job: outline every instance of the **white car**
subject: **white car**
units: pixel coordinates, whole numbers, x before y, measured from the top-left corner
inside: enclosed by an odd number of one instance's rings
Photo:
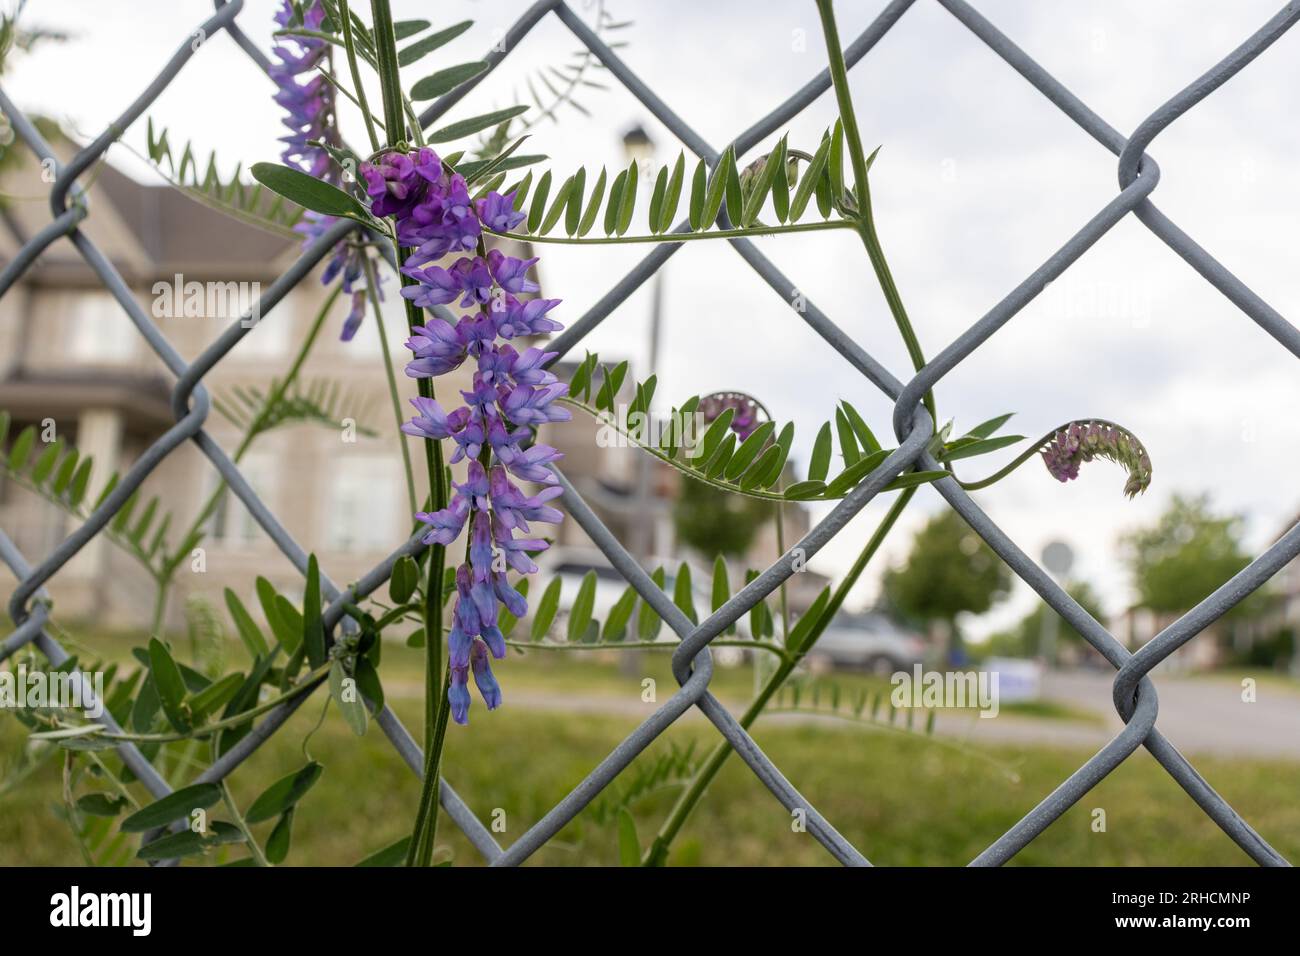
[[[810,666],[835,667],[865,669],[882,676],[901,671],[910,671],[915,664],[923,662],[928,647],[922,637],[901,627],[885,615],[877,612],[854,613],[840,612],[832,621],[817,641],[807,656]]]

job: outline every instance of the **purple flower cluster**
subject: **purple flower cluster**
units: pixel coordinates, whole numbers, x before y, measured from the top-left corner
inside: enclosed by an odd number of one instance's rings
[[[1129,498],[1145,491],[1152,478],[1152,464],[1149,455],[1139,440],[1127,430],[1107,422],[1078,421],[1058,430],[1042,449],[1041,454],[1049,473],[1059,481],[1067,482],[1078,477],[1081,464],[1100,458],[1112,461],[1127,469],[1129,476],[1124,491]]]
[[[316,70],[329,56],[329,43],[310,37],[293,36],[274,44],[270,76],[278,88],[273,100],[286,111],[282,121],[290,132],[279,139],[286,145],[280,157],[286,164],[334,185],[339,185],[339,171],[328,151],[313,142],[337,145],[340,141],[333,121],[335,104],[333,86]],[[340,336],[345,342],[353,338],[364,315],[366,291],[358,282],[364,274],[362,250],[346,240],[337,244],[322,276],[322,284],[329,285],[341,274],[343,278],[343,291],[351,297],[351,309]],[[293,229],[303,237],[303,247],[312,245],[338,221],[335,217],[307,211]],[[304,7],[302,28],[320,31],[326,14],[321,0],[313,0]],[[285,0],[273,19],[282,29],[294,23],[294,10],[289,0]],[[303,83],[298,80],[305,74],[312,74]]]
[[[546,549],[546,540],[532,536],[531,522],[557,523],[563,515],[547,503],[562,493],[547,465],[562,456],[553,447],[531,443],[534,426],[570,419],[570,412],[552,403],[568,389],[544,368],[557,354],[529,346],[520,351],[504,340],[550,332],[562,327],[546,315],[560,300],[515,298],[539,289],[526,275],[536,259],[521,260],[494,250],[478,256],[484,228],[508,231],[524,217],[513,208],[513,197],[493,193],[472,202],[464,178],[445,167],[434,150],[422,147],[408,154],[390,153],[360,167],[374,215],[393,218],[399,245],[411,249],[400,271],[415,281],[400,293],[422,308],[453,304],[469,311],[453,323],[437,317],[414,329],[407,346],[415,356],[405,369],[408,376],[420,378],[444,375],[471,361],[475,365],[470,389],[460,392],[465,404],[448,412],[433,398],[412,398],[418,414],[401,428],[416,437],[455,442],[450,462],[468,461],[466,481],[456,484],[447,508],[414,516],[429,527],[424,543],[450,545],[469,526],[467,560],[455,570],[456,598],[448,642],[451,677],[449,696],[453,720],[466,724],[470,705],[469,672],[490,710],[500,705],[501,693],[488,659],[505,657],[506,645],[497,621],[500,605],[517,618],[527,613],[526,599],[507,581],[508,570],[527,575],[537,570],[528,553]],[[511,478],[546,486],[529,496]],[[460,257],[445,267],[436,262],[456,253]]]

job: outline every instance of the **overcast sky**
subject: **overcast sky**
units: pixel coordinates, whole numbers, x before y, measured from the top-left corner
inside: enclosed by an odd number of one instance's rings
[[[1108,612],[1122,609],[1130,595],[1115,544],[1123,531],[1153,520],[1174,492],[1210,492],[1218,508],[1245,513],[1251,551],[1263,550],[1300,508],[1291,478],[1298,440],[1296,361],[1130,216],[937,388],[940,414],[964,428],[1011,410],[1016,431],[1034,438],[1066,420],[1096,415],[1123,423],[1143,439],[1154,461],[1154,483],[1145,497],[1127,502],[1120,469],[1097,462],[1071,485],[1059,485],[1034,461],[976,499],[1032,556],[1057,538],[1076,550],[1078,575],[1100,588]],[[850,76],[866,146],[884,146],[871,174],[877,222],[894,274],[927,354],[935,354],[1009,292],[1116,194],[1116,161],[936,3],[920,0]],[[1300,272],[1295,265],[1300,183],[1293,166],[1300,149],[1300,31],[1292,31],[1230,83],[1161,134],[1151,149],[1164,174],[1153,201],[1283,315],[1300,314]],[[725,243],[696,243],[676,253],[666,270],[661,402],[730,387],[749,391],[798,428],[795,455],[804,464],[816,430],[842,397],[853,401],[881,436],[891,435],[891,404],[807,328]],[[1280,0],[1153,0],[1139,5],[1121,0],[975,0],[975,6],[1114,126],[1125,133],[1275,14]],[[627,63],[712,145],[720,147],[826,65],[814,4],[784,0],[608,0],[615,17],[637,22],[621,34]],[[14,64],[5,86],[19,105],[57,117],[85,136],[95,135],[137,95],[175,48],[213,9],[207,0],[33,0],[27,22],[69,30],[72,42],[44,47]],[[179,142],[217,151],[225,167],[275,158],[280,129],[269,82],[226,36],[208,42],[148,112]],[[857,238],[837,233],[760,240],[760,246],[808,297],[901,379],[908,361]],[[590,119],[574,111],[536,130],[527,151],[547,153],[560,179],[579,166],[622,165],[620,134],[636,122],[649,129],[665,161],[681,147],[629,93],[617,88],[583,94]],[[552,246],[540,246],[548,294],[565,299],[565,319],[576,318],[648,249]],[[441,26],[472,17],[476,26],[410,75],[480,56],[528,4],[522,0],[392,0],[397,18],[424,16]],[[577,41],[557,19],[548,16],[452,117],[512,104],[530,70],[565,60]],[[644,292],[627,301],[589,340],[591,349],[644,364],[650,302]],[[830,574],[846,567],[888,504],[874,502],[812,565]],[[828,93],[790,124],[791,143],[811,151],[836,113]],[[890,542],[887,560],[903,552],[909,534],[942,500],[926,488]],[[275,3],[248,0],[239,22],[266,50]],[[840,0],[841,32],[848,43],[885,4]],[[1033,599],[1023,585],[1013,600],[973,628],[981,633],[1024,612]],[[1007,452],[963,464],[962,473],[982,477],[1012,455]],[[142,176],[149,171],[118,147],[113,160]],[[878,574],[869,572],[855,599],[871,599]],[[143,119],[124,139],[143,152]]]

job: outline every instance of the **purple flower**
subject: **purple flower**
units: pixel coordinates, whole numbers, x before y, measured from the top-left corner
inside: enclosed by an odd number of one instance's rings
[[[471,650],[471,665],[477,687],[488,709],[493,710],[501,704],[501,690],[492,672],[487,654],[487,649],[482,642],[475,642]]]
[[[499,453],[500,458],[510,472],[523,480],[541,483],[553,483],[555,479],[551,472],[545,467],[547,463],[560,460],[564,456],[553,447],[537,444],[523,451],[511,447]]]
[[[558,523],[563,517],[561,512],[544,503],[562,494],[560,486],[552,486],[542,489],[536,496],[527,496],[510,480],[504,468],[494,465],[490,475],[490,499],[495,513],[505,527],[526,532],[530,530],[527,520]]]
[[[504,196],[492,191],[488,196],[476,202],[476,210],[480,220],[487,228],[497,232],[509,232],[526,218],[525,213],[514,209],[515,191]]]
[[[568,388],[568,384],[556,382],[543,388],[535,388],[525,385],[515,386],[501,403],[502,414],[511,421],[520,425],[538,425],[550,422],[567,421],[571,419],[571,413],[563,407],[552,407],[551,402],[557,397],[566,393]]]
[[[443,164],[433,149],[423,148],[407,154],[388,152],[359,168],[374,215],[392,217],[399,246],[412,249],[400,271],[415,282],[400,293],[421,309],[456,304],[471,311],[454,323],[436,317],[415,328],[406,345],[414,355],[405,372],[415,378],[440,376],[460,367],[469,357],[477,361],[470,388],[460,393],[466,404],[449,412],[431,398],[412,399],[418,414],[402,426],[403,433],[429,440],[457,442],[450,463],[468,460],[466,481],[454,484],[453,499],[440,511],[415,515],[427,527],[423,541],[448,546],[470,525],[467,559],[455,572],[456,594],[448,643],[451,678],[449,700],[453,719],[462,724],[469,718],[468,671],[490,710],[500,705],[501,691],[489,665],[489,656],[505,657],[506,643],[497,622],[501,605],[516,619],[527,614],[527,601],[510,583],[507,568],[522,575],[538,570],[528,555],[548,547],[542,537],[515,537],[514,531],[531,534],[529,522],[558,522],[563,514],[547,503],[561,494],[547,465],[563,457],[553,447],[533,443],[535,426],[570,419],[569,412],[553,402],[568,390],[546,367],[556,354],[532,346],[521,352],[498,340],[545,334],[562,327],[547,315],[560,300],[515,298],[540,290],[526,274],[539,260],[510,257],[495,248],[480,254],[484,229],[509,232],[525,217],[513,207],[515,196],[492,192],[472,203],[465,180]],[[548,486],[529,496],[509,476]],[[459,251],[468,253],[447,267],[435,262]]]
[[[539,291],[540,287],[526,277],[527,270],[539,260],[535,257],[527,260],[506,256],[496,249],[488,251],[487,266],[498,285],[510,293],[521,294]]]
[[[497,317],[497,329],[500,335],[507,339],[522,336],[540,335],[563,328],[560,324],[546,317],[546,313],[559,304],[560,300],[544,299],[535,299],[522,303],[510,295],[505,295],[502,300],[505,305],[498,312],[495,299],[492,310]]]
[[[748,437],[758,427],[760,409],[757,401],[747,394],[736,392],[720,392],[706,396],[700,401],[698,409],[706,423],[711,422],[720,416],[727,409],[731,409],[733,413],[729,428],[742,440]]]
[[[464,725],[468,723],[468,713],[471,703],[471,698],[468,688],[468,667],[451,667],[450,672],[450,683],[448,689],[448,700],[452,718],[458,724]]]
[[[406,366],[406,375],[417,378],[442,375],[459,367],[466,358],[469,341],[464,329],[440,319],[432,319],[424,326],[417,326],[412,329],[414,335],[406,341],[406,346],[417,358]]]

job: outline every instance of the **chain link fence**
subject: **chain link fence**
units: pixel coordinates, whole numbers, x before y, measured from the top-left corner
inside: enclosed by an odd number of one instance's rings
[[[521,864],[568,823],[665,730],[692,707],[699,709],[787,810],[804,812],[808,832],[844,865],[870,865],[798,791],[711,692],[710,641],[792,575],[795,554],[811,558],[890,481],[911,468],[939,468],[927,448],[934,427],[921,396],[975,351],[1130,212],[1283,347],[1300,358],[1300,332],[1169,219],[1150,200],[1161,171],[1145,150],[1163,130],[1241,70],[1300,20],[1300,0],[1293,0],[1234,51],[1160,107],[1126,139],[964,0],[935,0],[1092,137],[1118,157],[1118,194],[1021,283],[908,381],[897,379],[811,302],[796,314],[895,404],[893,423],[901,444],[792,549],[699,625],[691,623],[557,470],[567,510],[627,581],[681,639],[671,659],[680,689],[608,754],[570,793],[508,847],[501,846],[445,779],[441,783],[441,805],[490,864]],[[0,107],[25,145],[58,172],[49,198],[53,220],[26,243],[0,273],[0,296],[8,292],[45,249],[62,238],[72,243],[176,380],[170,397],[176,423],[144,452],[87,520],[33,568],[0,529],[0,555],[20,580],[7,606],[17,628],[0,643],[0,661],[31,642],[56,666],[69,657],[48,631],[44,585],[99,533],[167,455],[185,442],[194,442],[285,556],[305,575],[308,557],[251,488],[233,462],[203,428],[212,403],[202,380],[246,335],[251,325],[239,319],[189,365],[173,349],[102,252],[77,227],[91,213],[77,179],[139,118],[200,48],[188,36],[154,80],[102,134],[62,166],[30,120],[0,90]],[[1259,865],[1289,865],[1205,780],[1156,727],[1159,700],[1149,672],[1300,555],[1300,524],[1191,610],[1132,654],[1074,601],[987,516],[952,477],[935,482],[937,491],[1024,581],[1116,668],[1112,700],[1126,728],[976,858],[973,865],[999,865],[1011,858],[1140,747],[1144,746],[1215,823]],[[495,69],[540,20],[554,15],[683,144],[712,167],[720,155],[622,61],[564,1],[540,0],[528,9],[484,58]],[[664,243],[649,254],[547,348],[565,356],[682,247]],[[343,611],[387,582],[395,561],[424,549],[417,534],[344,592],[322,575],[327,635],[353,624]],[[309,695],[303,693],[273,710],[192,782],[213,782],[227,776],[278,730]],[[824,70],[731,142],[740,156],[784,125],[832,87],[829,72]],[[252,314],[273,321],[273,309],[357,224],[344,220],[311,246],[263,295]],[[264,71],[271,63],[237,25],[243,0],[216,0],[216,10],[192,35],[212,39],[223,30]],[[848,67],[861,60],[918,0],[893,0],[844,51]],[[727,240],[763,281],[788,303],[795,285],[746,238]],[[417,776],[424,769],[421,750],[390,708],[375,714],[385,735]],[[134,745],[127,743],[117,753],[156,798],[169,792],[168,785]],[[454,106],[477,82],[438,99],[419,118],[426,127]],[[120,731],[107,712],[101,720],[114,732]]]

